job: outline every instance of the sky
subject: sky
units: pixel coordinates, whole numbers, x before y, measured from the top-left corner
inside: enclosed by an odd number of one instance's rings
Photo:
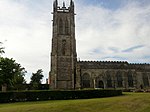
[[[76,33],[77,55],[78,59],[82,60],[113,61],[127,61],[130,63],[150,63],[150,4],[150,0],[74,0],[75,4],[76,21]],[[25,77],[28,83],[30,80],[30,78],[33,72],[34,73],[39,69],[43,69],[44,80],[43,78],[43,83],[45,83],[45,79],[49,77],[48,76],[50,69],[50,54],[51,50],[52,28],[52,22],[53,0],[0,0],[0,42],[3,42],[3,46],[5,47],[5,53],[2,57],[7,57],[15,59],[17,63],[20,63],[26,69],[27,73]],[[62,2],[65,1],[67,7],[69,4],[69,0],[58,0],[60,6],[62,6]]]

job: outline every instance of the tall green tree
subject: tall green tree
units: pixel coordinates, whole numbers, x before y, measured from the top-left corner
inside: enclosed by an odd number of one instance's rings
[[[38,69],[36,73],[32,73],[30,84],[32,85],[32,89],[38,89],[40,84],[41,84],[42,80],[44,76],[43,77],[43,73],[42,69],[39,69],[39,71]]]
[[[12,88],[14,88],[17,84],[21,84],[25,83],[25,78],[24,80],[25,72],[26,74],[25,68],[21,67],[21,65],[15,62],[15,60],[7,58],[2,58],[1,56],[0,67],[0,84],[3,88],[5,85],[6,89],[7,87]]]
[[[0,42],[0,55],[6,52],[4,52],[4,47],[2,47],[2,44],[4,43]]]

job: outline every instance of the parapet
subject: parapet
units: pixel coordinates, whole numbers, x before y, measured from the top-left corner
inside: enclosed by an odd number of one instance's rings
[[[126,61],[77,61],[77,64],[83,69],[128,69],[143,70],[150,70],[150,64],[146,63],[129,63]]]
[[[79,59],[78,63],[103,63],[110,64],[114,63],[117,64],[115,63],[122,64],[128,64],[128,62],[126,61],[80,61]]]
[[[150,63],[128,63],[131,65],[146,65],[150,66]]]

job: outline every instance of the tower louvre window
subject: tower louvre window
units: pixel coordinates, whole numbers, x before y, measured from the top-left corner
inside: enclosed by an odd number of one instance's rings
[[[69,23],[67,19],[66,18],[65,25],[65,34],[69,34]]]
[[[63,34],[63,22],[61,18],[59,21],[59,34]]]

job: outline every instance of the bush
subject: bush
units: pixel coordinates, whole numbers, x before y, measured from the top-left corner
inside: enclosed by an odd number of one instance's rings
[[[27,101],[36,101],[53,100],[59,100],[76,99],[84,99],[95,98],[110,97],[115,96],[122,95],[122,91],[120,90],[76,90],[72,91],[31,91],[15,92],[0,92],[0,103],[18,102]]]

